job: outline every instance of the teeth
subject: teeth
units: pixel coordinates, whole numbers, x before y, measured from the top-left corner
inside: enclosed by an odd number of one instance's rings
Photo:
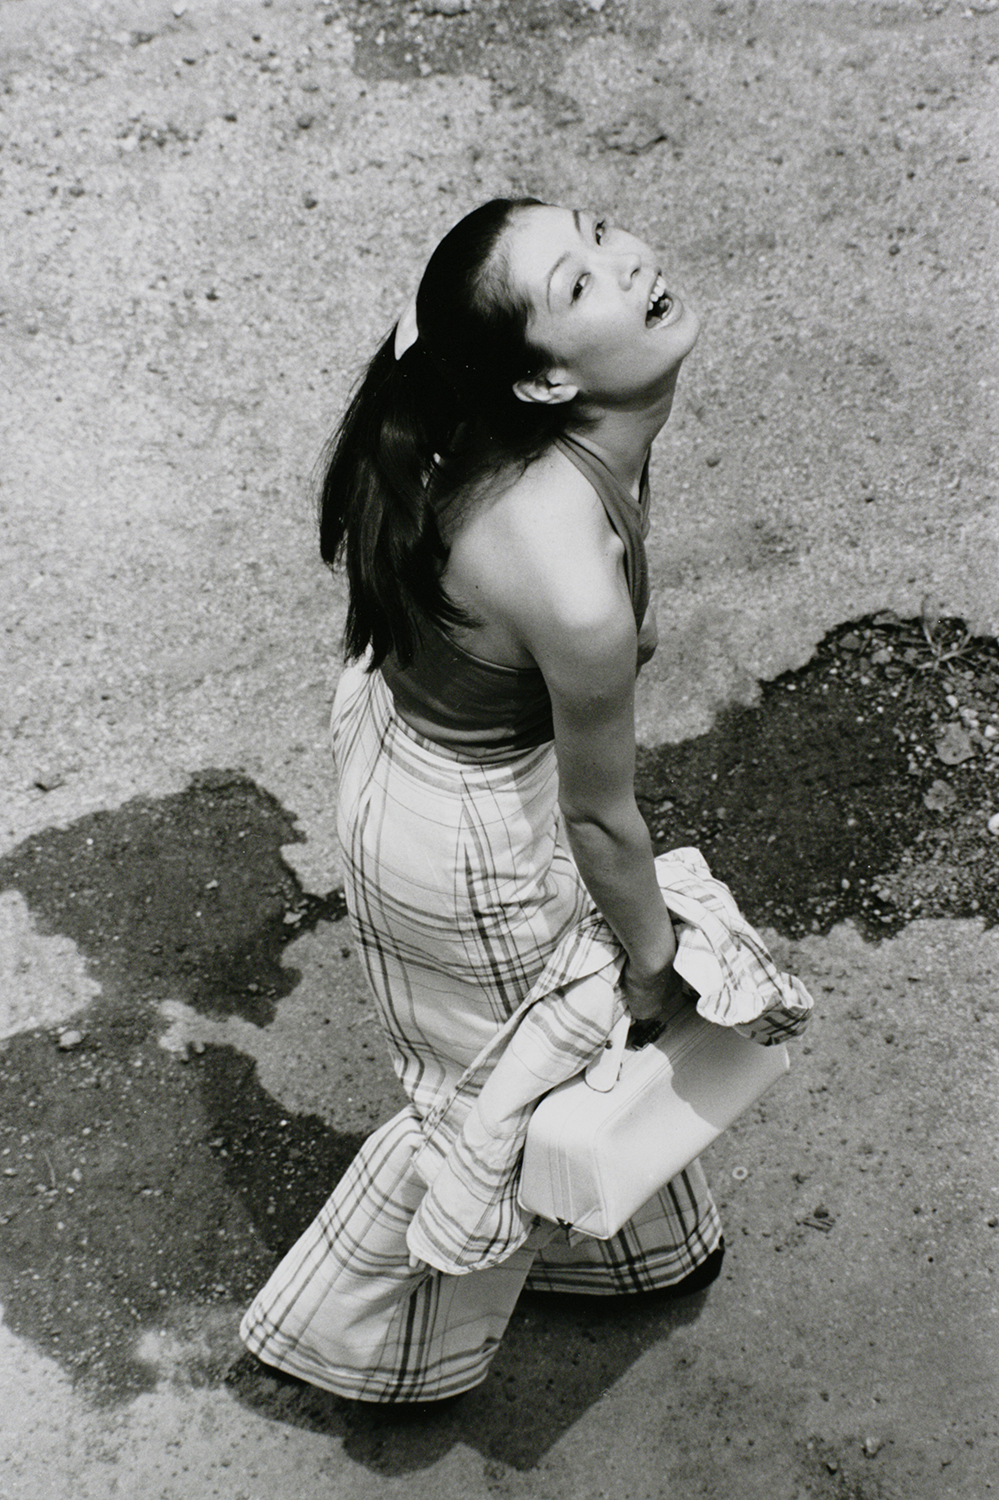
[[[650,293],[646,316],[646,324],[651,325],[660,321],[667,315],[672,303],[661,273],[658,273]]]

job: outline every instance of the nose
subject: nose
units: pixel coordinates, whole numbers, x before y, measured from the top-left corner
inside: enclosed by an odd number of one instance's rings
[[[622,287],[625,291],[630,288],[635,278],[641,270],[641,257],[633,250],[629,249],[622,253],[619,259],[618,275]]]

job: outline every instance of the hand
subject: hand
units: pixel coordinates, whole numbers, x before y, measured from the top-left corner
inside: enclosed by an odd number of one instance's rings
[[[683,983],[671,963],[657,973],[648,977],[636,975],[629,960],[624,967],[621,977],[621,989],[625,1004],[632,1018],[637,1021],[652,1020],[672,1009],[683,997]]]

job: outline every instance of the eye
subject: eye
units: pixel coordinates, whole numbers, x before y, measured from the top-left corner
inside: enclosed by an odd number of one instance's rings
[[[571,299],[574,303],[581,296],[588,280],[588,274],[585,273],[578,278],[573,286],[571,294]]]
[[[602,243],[609,227],[607,219],[598,219],[594,225],[594,237],[598,245]]]

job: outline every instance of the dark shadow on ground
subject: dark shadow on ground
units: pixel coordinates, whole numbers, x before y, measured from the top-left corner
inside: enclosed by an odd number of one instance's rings
[[[396,1476],[430,1467],[458,1441],[479,1452],[488,1460],[523,1471],[530,1470],[644,1352],[665,1343],[676,1330],[696,1322],[711,1289],[675,1299],[664,1293],[618,1298],[578,1297],[533,1293],[522,1296],[485,1382],[473,1391],[451,1401],[395,1407],[346,1401],[274,1371],[247,1354],[232,1366],[226,1382],[238,1399],[261,1416],[340,1438],[349,1457],[377,1473]]]

